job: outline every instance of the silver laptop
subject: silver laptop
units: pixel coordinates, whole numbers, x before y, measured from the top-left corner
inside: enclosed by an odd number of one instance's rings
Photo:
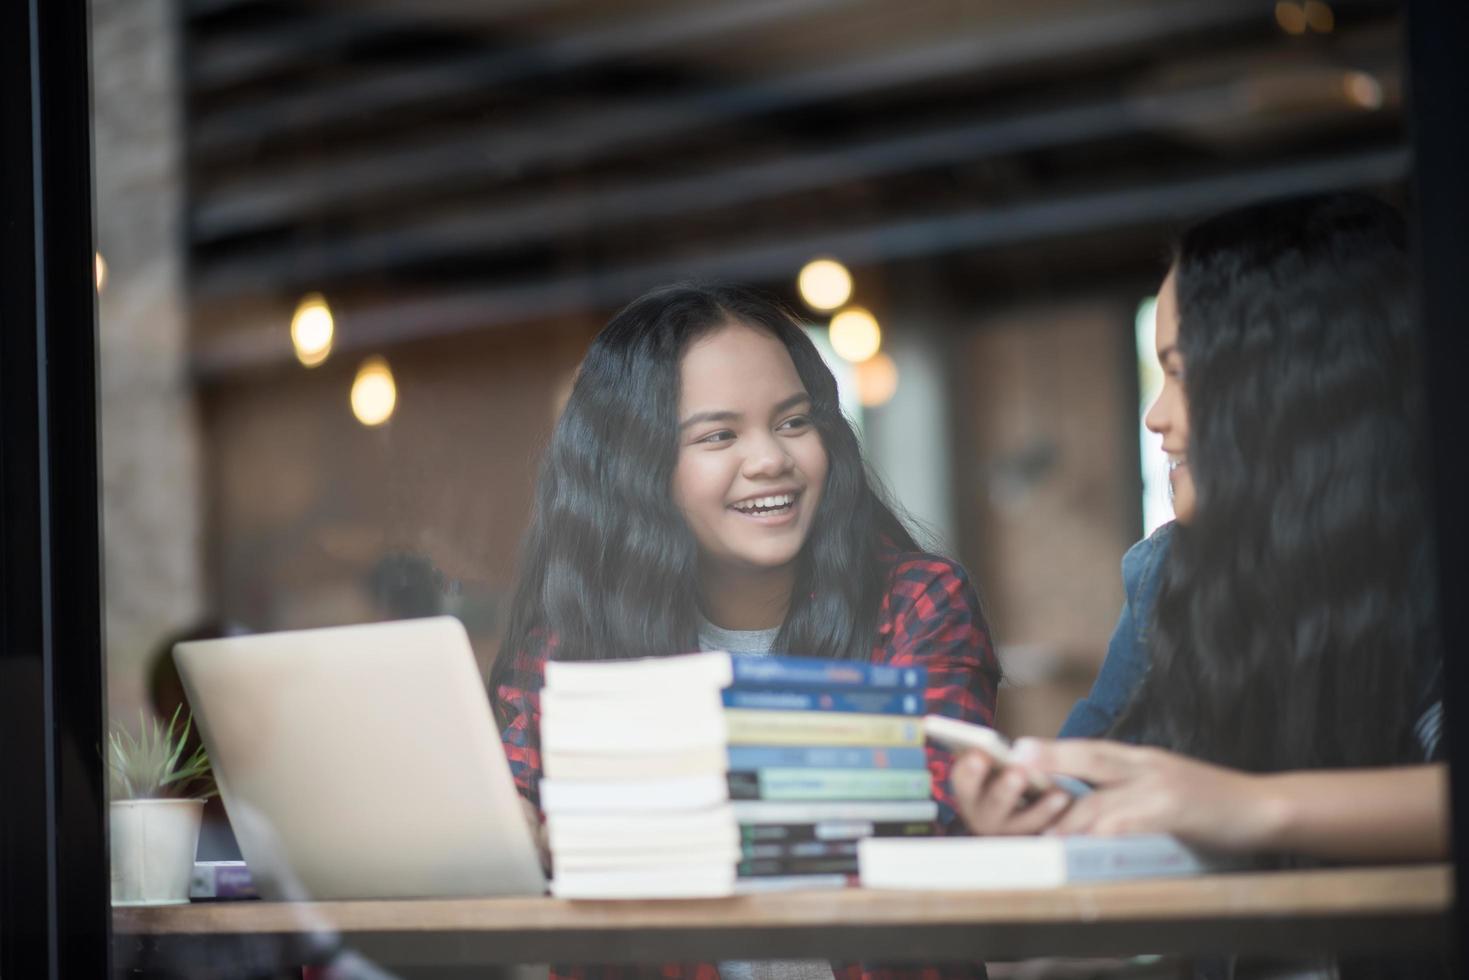
[[[397,898],[542,894],[546,884],[466,633],[452,616],[181,643],[173,653],[239,845],[261,896],[273,900]]]

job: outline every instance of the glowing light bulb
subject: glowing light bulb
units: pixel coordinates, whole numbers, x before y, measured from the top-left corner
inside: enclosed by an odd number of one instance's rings
[[[1334,14],[1331,7],[1322,0],[1306,0],[1303,12],[1306,23],[1312,30],[1321,33],[1331,33],[1334,28]]]
[[[353,413],[359,422],[368,427],[376,427],[388,421],[394,413],[397,399],[395,381],[386,360],[380,356],[372,356],[362,362],[352,386],[350,400]]]
[[[1374,110],[1382,107],[1384,103],[1384,92],[1381,84],[1372,74],[1362,71],[1351,71],[1344,75],[1342,85],[1345,93],[1350,102],[1363,109]]]
[[[1304,34],[1307,28],[1307,17],[1306,12],[1301,5],[1293,0],[1279,0],[1275,6],[1275,17],[1279,26],[1288,34],[1297,35]]]
[[[873,408],[888,403],[896,393],[899,379],[898,370],[892,358],[884,352],[880,352],[856,366],[856,384],[859,400],[864,407]]]
[[[300,300],[291,320],[291,336],[297,358],[305,367],[315,367],[324,362],[331,352],[334,334],[334,322],[332,312],[321,293],[310,293]]]
[[[828,333],[832,347],[838,355],[853,363],[862,363],[876,354],[881,344],[881,330],[876,320],[870,312],[860,307],[850,307],[834,316],[829,326]]]
[[[98,251],[94,253],[94,275],[97,294],[100,294],[105,287],[108,276],[108,267],[105,259],[101,253]]]
[[[806,264],[798,275],[798,288],[803,299],[814,310],[834,310],[845,304],[852,295],[853,283],[850,273],[841,263],[831,259],[816,259]]]

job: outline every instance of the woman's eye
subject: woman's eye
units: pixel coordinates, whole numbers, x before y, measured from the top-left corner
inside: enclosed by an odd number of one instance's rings
[[[735,437],[733,432],[729,430],[720,430],[701,437],[695,441],[700,444],[714,444],[727,442],[733,440]]]
[[[809,416],[800,415],[789,418],[783,421],[777,428],[786,431],[799,431],[810,427],[813,423]]]

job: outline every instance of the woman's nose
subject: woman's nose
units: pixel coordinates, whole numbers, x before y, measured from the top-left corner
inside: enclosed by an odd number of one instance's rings
[[[792,464],[791,456],[774,436],[747,443],[748,451],[742,469],[745,476],[749,478],[778,476],[788,471]]]
[[[1168,426],[1168,419],[1167,410],[1164,404],[1166,393],[1160,393],[1146,412],[1143,420],[1146,428],[1150,431],[1162,435]]]

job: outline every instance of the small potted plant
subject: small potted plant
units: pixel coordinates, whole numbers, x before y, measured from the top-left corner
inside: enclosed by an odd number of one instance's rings
[[[158,719],[141,718],[138,737],[116,725],[109,733],[106,749],[110,796],[109,814],[112,900],[114,905],[178,904],[187,902],[205,800],[216,793],[207,755],[202,745],[186,755],[192,718],[179,729],[180,705],[165,727]]]

